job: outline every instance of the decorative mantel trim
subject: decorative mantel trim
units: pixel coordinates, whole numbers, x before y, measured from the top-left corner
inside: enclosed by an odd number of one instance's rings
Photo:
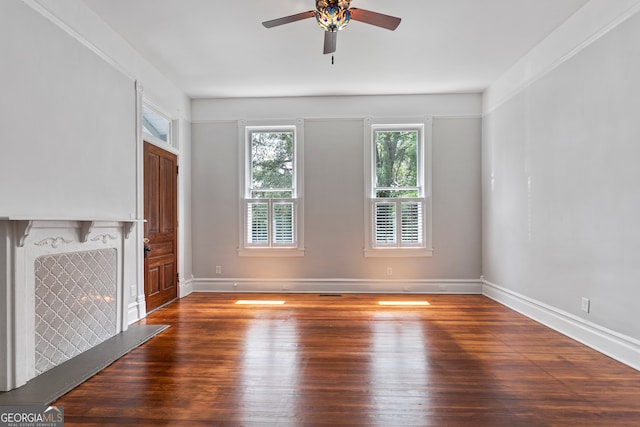
[[[88,237],[91,233],[96,223],[96,221],[80,221],[80,241],[84,243],[88,241]]]
[[[17,234],[19,237],[17,244],[19,247],[23,247],[25,240],[29,235],[30,232],[33,225],[33,220],[16,220],[16,226]]]
[[[98,235],[91,239],[91,241],[95,242],[100,241],[105,244],[106,244],[110,241],[108,240],[115,240],[118,238],[110,234],[101,234],[103,235]]]
[[[79,241],[86,244],[94,228],[100,223],[119,223],[123,229],[125,239],[128,239],[134,227],[138,223],[142,223],[146,220],[140,219],[111,219],[107,218],[95,219],[54,218],[41,217],[0,217],[0,220],[6,220],[14,223],[17,237],[16,246],[23,247],[26,239],[30,234],[35,222],[75,222],[79,224]]]
[[[68,240],[62,237],[49,237],[38,242],[34,242],[34,245],[39,246],[44,246],[50,244],[53,249],[57,248],[62,244],[68,244],[73,242],[73,240]]]
[[[129,238],[135,224],[139,222],[145,222],[145,220],[137,220],[133,221],[126,221],[122,223],[122,224],[124,228],[125,235],[125,239]]]

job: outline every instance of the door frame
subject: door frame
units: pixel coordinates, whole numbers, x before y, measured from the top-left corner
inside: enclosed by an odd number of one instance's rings
[[[162,141],[156,140],[153,136],[143,133],[143,122],[142,111],[145,104],[160,112],[166,117],[171,117],[160,108],[143,97],[143,84],[139,81],[135,81],[136,99],[136,216],[137,220],[144,220],[144,145],[145,141],[157,146],[177,156],[177,163],[180,171],[183,170],[183,157],[180,140],[182,119],[170,118],[172,124],[171,133],[172,141],[176,142],[175,147]],[[131,324],[147,316],[144,281],[145,277],[143,247],[144,249],[144,228],[143,223],[136,227],[135,236],[136,257],[135,268],[135,283],[130,284],[127,321]],[[183,278],[181,274],[184,269],[184,231],[182,225],[184,202],[181,189],[183,188],[183,173],[179,173],[177,185],[177,223],[178,227],[177,256],[177,267],[179,274],[177,285],[178,300],[186,295],[183,289]]]

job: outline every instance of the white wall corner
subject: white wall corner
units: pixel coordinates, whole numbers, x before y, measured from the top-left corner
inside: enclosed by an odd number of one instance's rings
[[[483,279],[482,294],[514,310],[591,348],[640,371],[640,341],[633,338],[616,332],[580,318],[572,314],[507,289]]]

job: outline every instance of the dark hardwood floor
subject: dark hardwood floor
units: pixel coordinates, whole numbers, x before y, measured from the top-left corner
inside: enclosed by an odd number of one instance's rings
[[[151,314],[142,324],[171,324],[170,328],[53,403],[65,407],[65,426],[146,426],[459,426],[640,426],[640,373],[528,319],[481,295],[364,295],[320,296],[316,294],[193,294]],[[428,300],[428,307],[380,307],[378,300]],[[287,304],[276,306],[234,305],[236,299],[284,299]]]

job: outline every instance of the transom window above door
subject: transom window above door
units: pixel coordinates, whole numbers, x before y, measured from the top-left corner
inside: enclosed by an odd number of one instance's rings
[[[175,126],[173,121],[168,117],[160,112],[155,108],[144,102],[142,109],[142,131],[144,135],[144,139],[161,147],[165,147],[168,146],[177,149],[177,141],[173,135]]]

